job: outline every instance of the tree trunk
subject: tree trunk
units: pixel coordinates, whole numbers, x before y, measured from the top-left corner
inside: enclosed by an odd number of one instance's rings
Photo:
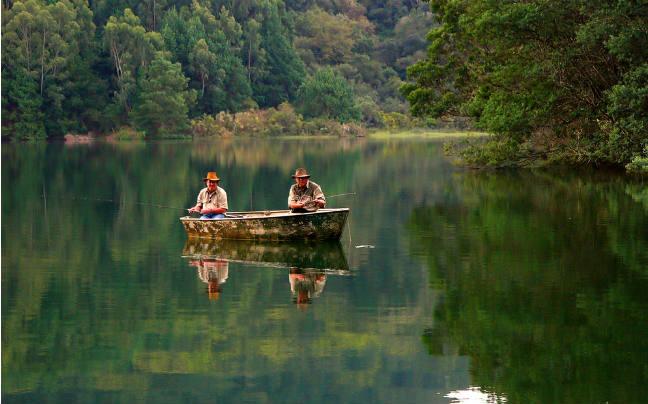
[[[249,44],[248,55],[248,63],[247,67],[248,73],[248,79],[251,83],[251,50],[252,44],[250,40]]]
[[[45,75],[44,68],[44,62],[45,54],[44,56],[45,47],[45,43],[46,31],[44,28],[43,31],[42,45],[41,56],[41,64],[40,85],[40,93],[41,97],[43,95],[44,79],[44,73]]]

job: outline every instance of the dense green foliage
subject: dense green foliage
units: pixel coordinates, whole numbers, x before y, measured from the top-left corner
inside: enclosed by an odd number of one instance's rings
[[[497,135],[496,143],[510,145],[511,154],[496,156],[487,153],[471,153],[481,161],[490,160],[495,163],[522,155],[579,162],[624,164],[641,153],[648,141],[648,8],[646,2],[561,0],[518,2],[448,0],[431,0],[430,5],[442,25],[430,31],[428,57],[408,68],[410,82],[402,87],[414,114],[422,116],[467,115],[474,117],[479,127]]]
[[[102,0],[90,2],[86,0],[20,0],[2,3],[2,85],[3,139],[24,140],[63,137],[66,133],[109,132],[128,126],[143,129],[149,137],[184,131],[190,119],[206,114],[214,115],[222,111],[233,113],[259,108],[273,108],[285,102],[294,103],[302,85],[321,68],[332,68],[350,91],[344,93],[349,105],[359,105],[359,112],[339,118],[359,120],[368,125],[381,126],[381,113],[407,112],[405,101],[398,91],[404,77],[404,65],[422,59],[427,25],[431,18],[427,6],[404,0],[378,4],[353,0],[343,2],[262,0],[236,1],[223,0],[167,1]],[[181,81],[187,83],[182,95],[174,93]]]
[[[187,80],[182,74],[180,65],[165,59],[162,53],[158,53],[139,81],[141,88],[138,99],[132,112],[133,119],[137,126],[146,132],[155,135],[166,133],[171,134],[181,132],[185,129],[181,125],[185,122],[183,118],[187,115],[189,107],[193,102],[195,94],[191,91],[187,91]]]
[[[330,68],[326,68],[317,71],[312,78],[305,82],[300,90],[298,101],[300,112],[306,117],[321,117],[337,119],[342,122],[346,122],[352,120],[357,120],[360,116],[360,111],[355,103],[353,91],[344,78],[338,75]]]

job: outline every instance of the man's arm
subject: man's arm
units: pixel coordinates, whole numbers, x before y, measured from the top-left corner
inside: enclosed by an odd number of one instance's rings
[[[294,190],[295,186],[293,184],[290,189],[288,200],[288,206],[290,209],[294,209],[303,208],[304,204],[298,201],[298,200],[294,192]]]
[[[219,214],[227,212],[227,209],[225,208],[214,208],[210,209],[206,208],[201,210],[200,213],[205,214]]]
[[[313,198],[315,203],[317,203],[320,208],[324,208],[326,204],[326,199],[322,190],[320,186],[319,187],[318,185],[314,191]]]
[[[196,205],[188,209],[189,212],[196,212],[200,213],[203,205],[201,200],[201,196],[202,192],[203,191],[199,192],[196,203]]]

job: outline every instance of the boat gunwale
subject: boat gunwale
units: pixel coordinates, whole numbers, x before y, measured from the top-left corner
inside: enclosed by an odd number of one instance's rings
[[[215,255],[190,254],[188,255],[182,255],[181,258],[186,259],[215,259],[224,261],[231,263],[242,264],[246,266],[259,266],[268,268],[287,269],[295,267],[287,262],[274,262],[262,261],[244,260],[225,258]],[[355,276],[351,269],[341,269],[333,267],[322,268],[303,266],[305,267],[297,267],[298,269],[310,272],[322,272],[328,274],[347,276]]]
[[[273,219],[316,215],[343,212],[350,212],[350,208],[330,208],[326,209],[322,209],[312,212],[306,212],[294,213],[289,210],[274,210],[252,211],[232,212],[228,212],[225,214],[248,215],[253,215],[255,216],[232,217],[227,216],[223,218],[205,219],[196,218],[188,216],[180,217],[180,220],[184,222],[197,221],[201,222],[216,221],[243,220]]]

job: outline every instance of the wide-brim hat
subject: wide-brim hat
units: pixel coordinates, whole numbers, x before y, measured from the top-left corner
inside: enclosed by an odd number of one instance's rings
[[[205,178],[203,178],[203,181],[209,181],[207,180],[216,181],[220,181],[220,178],[218,177],[216,172],[208,172]]]
[[[309,178],[310,176],[305,168],[298,168],[295,172],[294,176],[293,174],[292,176],[293,180],[295,178]]]

